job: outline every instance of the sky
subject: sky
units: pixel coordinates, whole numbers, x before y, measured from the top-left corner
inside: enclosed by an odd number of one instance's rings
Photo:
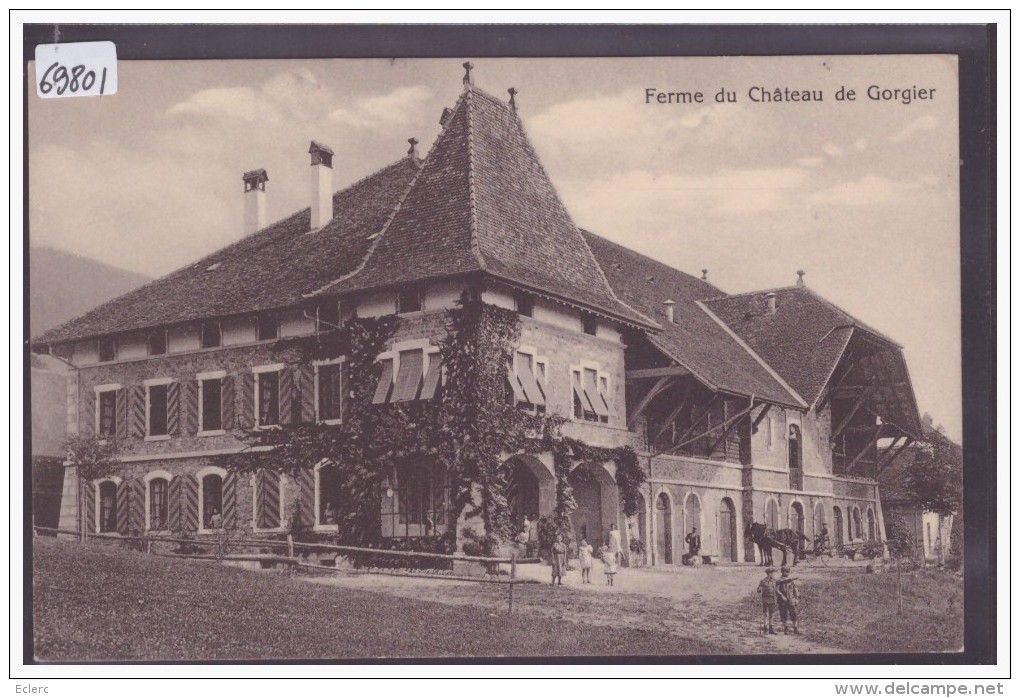
[[[119,62],[119,92],[99,98],[28,100],[30,244],[51,246],[152,276],[162,276],[241,237],[243,171],[261,167],[268,171],[268,218],[275,221],[309,205],[307,144],[313,139],[333,147],[335,186],[342,188],[403,156],[414,136],[423,155],[439,133],[439,116],[460,96],[463,60],[473,60],[475,85],[502,99],[511,85],[517,89],[518,112],[552,181],[576,224],[697,276],[707,267],[710,281],[728,293],[792,285],[800,268],[809,287],[903,345],[918,402],[956,441],[961,438],[958,100],[955,56],[898,56],[552,59],[263,60]],[[749,97],[776,90],[821,91],[822,102],[753,102]],[[890,90],[935,89],[926,99],[871,100],[866,91],[871,85]],[[660,103],[647,92],[702,92],[702,103]],[[715,102],[720,88],[735,93],[736,102]],[[834,99],[841,86],[856,92],[854,101]]]

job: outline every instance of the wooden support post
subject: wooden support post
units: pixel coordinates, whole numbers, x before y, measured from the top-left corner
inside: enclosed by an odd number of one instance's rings
[[[752,424],[752,433],[756,432],[758,426],[768,413],[770,411],[771,405],[770,403],[766,403],[763,410],[757,416]]]
[[[832,433],[830,440],[833,443],[849,424],[856,413],[864,403],[870,393],[870,388],[861,392],[861,393],[848,413]]]
[[[514,590],[516,574],[516,551],[511,556],[510,582],[509,585],[509,613],[513,613]]]
[[[679,404],[664,421],[661,427],[652,441],[650,445],[654,446],[654,444],[665,432],[688,404],[691,390],[689,382],[684,390],[683,395]]]
[[[895,453],[881,462],[880,467],[882,471],[887,467],[908,447],[914,442],[912,438],[908,437]],[[878,472],[878,467],[875,468]]]
[[[645,410],[654,398],[677,380],[677,376],[661,376],[643,397],[628,416],[628,429],[633,428],[638,418]]]
[[[721,435],[712,445],[708,450],[707,455],[709,458],[718,446],[743,419],[753,409],[753,405],[746,408],[733,417],[727,420],[728,424]]]
[[[868,440],[860,451],[846,467],[846,472],[849,474],[858,461],[870,450],[873,445],[877,446],[875,442],[879,429],[874,431],[874,435]]]
[[[719,393],[716,392],[698,414],[696,418],[692,418],[690,426],[676,439],[682,443],[679,445],[685,445],[684,439],[692,433],[709,413]]]

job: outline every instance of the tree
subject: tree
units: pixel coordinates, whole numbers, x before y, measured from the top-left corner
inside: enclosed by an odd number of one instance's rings
[[[87,525],[85,508],[85,487],[94,480],[112,475],[118,464],[119,443],[114,439],[91,436],[74,435],[65,440],[64,445],[68,463],[76,469],[77,480],[78,528],[81,541],[87,540]]]
[[[926,431],[926,439],[907,468],[907,485],[915,503],[923,509],[945,516],[951,515],[960,510],[962,503],[962,448],[947,437],[941,426]]]
[[[902,514],[889,519],[886,524],[887,539],[886,544],[890,554],[897,560],[897,587],[898,615],[903,615],[902,592],[902,571],[903,559],[911,553],[914,543],[914,536]]]

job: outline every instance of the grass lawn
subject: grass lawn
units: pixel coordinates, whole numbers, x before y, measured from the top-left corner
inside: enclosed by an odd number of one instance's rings
[[[83,545],[38,537],[34,542],[34,612],[36,657],[40,661],[289,659],[394,657],[659,655],[710,654],[720,651],[710,644],[661,632],[591,625],[521,613],[509,614],[471,606],[453,606],[350,589],[315,585],[280,574],[243,570],[213,563],[160,558],[97,544]]]
[[[860,653],[927,652],[949,652],[963,650],[963,580],[952,573],[932,569],[903,573],[903,615],[897,615],[896,573],[839,575],[825,580],[802,583],[802,614],[813,638],[822,643]]]

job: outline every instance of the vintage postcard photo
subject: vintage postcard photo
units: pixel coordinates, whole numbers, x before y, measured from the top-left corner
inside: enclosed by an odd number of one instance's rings
[[[964,650],[959,75],[955,54],[624,58],[499,58],[116,61],[116,76],[87,64],[29,63],[27,109],[31,383],[32,627],[36,662],[610,657],[744,657],[759,663],[781,655],[956,654]]]

